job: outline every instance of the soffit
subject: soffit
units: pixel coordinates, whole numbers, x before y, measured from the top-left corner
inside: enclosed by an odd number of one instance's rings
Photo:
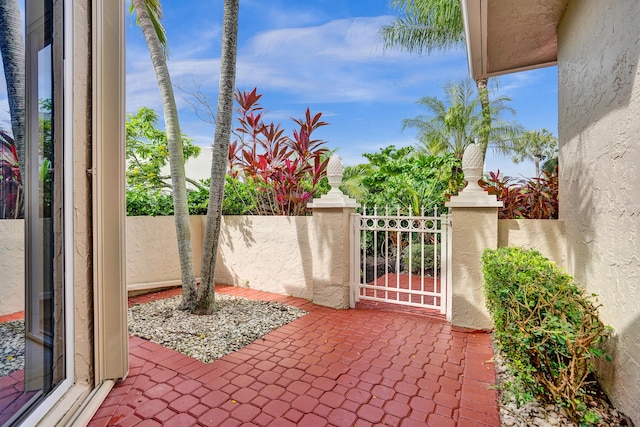
[[[467,50],[471,72],[474,78],[487,77],[522,70],[554,65],[557,60],[557,27],[569,0],[462,0],[467,40]]]

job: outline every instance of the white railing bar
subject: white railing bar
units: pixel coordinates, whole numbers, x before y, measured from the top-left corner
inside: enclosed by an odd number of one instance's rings
[[[430,304],[424,304],[416,303],[409,301],[398,301],[396,302],[391,303],[393,304],[397,304],[409,306],[419,307],[423,308],[436,309],[436,310],[440,308],[438,305]],[[372,301],[385,302],[389,303],[389,300],[385,300],[384,298],[370,297],[364,297],[361,299],[364,299]]]
[[[412,290],[408,289],[398,288],[400,289],[391,288],[387,288],[383,286],[369,285],[362,285],[361,287],[362,289],[377,290],[387,291],[400,293],[405,294],[422,295],[432,297],[443,297],[442,293],[438,292]]]

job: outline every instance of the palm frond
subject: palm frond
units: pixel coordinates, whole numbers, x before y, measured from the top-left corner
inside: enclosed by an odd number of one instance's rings
[[[169,54],[167,37],[165,29],[161,22],[163,16],[162,7],[160,0],[143,0],[156,34],[162,47],[165,59],[168,58]],[[133,15],[135,9],[132,1],[129,8],[129,13]],[[139,21],[136,16],[136,22],[139,26]]]

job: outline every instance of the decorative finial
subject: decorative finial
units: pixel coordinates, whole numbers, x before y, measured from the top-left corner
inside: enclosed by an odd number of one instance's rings
[[[339,193],[342,194],[339,188],[342,182],[343,174],[343,165],[341,160],[339,156],[334,154],[330,158],[328,162],[326,170],[327,174],[328,182],[331,188],[330,191],[331,194]]]
[[[462,160],[462,167],[465,179],[468,183],[467,187],[462,192],[472,191],[471,192],[485,191],[478,185],[478,181],[482,178],[483,166],[483,156],[480,148],[477,144],[473,143],[468,145],[465,149]]]

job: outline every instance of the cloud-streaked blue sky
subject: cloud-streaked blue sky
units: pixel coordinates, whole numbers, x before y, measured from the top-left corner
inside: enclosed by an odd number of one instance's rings
[[[365,161],[360,155],[392,144],[403,146],[415,143],[415,130],[401,130],[402,120],[426,113],[415,102],[423,96],[444,97],[442,88],[447,82],[468,77],[464,45],[456,50],[421,56],[384,48],[379,33],[380,27],[394,19],[387,0],[270,0],[240,0],[240,7],[236,86],[243,90],[257,89],[263,96],[261,102],[267,113],[264,119],[281,123],[289,132],[293,127],[290,117],[301,117],[308,106],[312,112],[321,112],[330,125],[319,129],[316,137],[327,140],[331,149],[336,149],[347,165]],[[222,14],[222,0],[163,0],[164,22],[169,42],[170,57],[168,63],[173,82],[188,94],[199,90],[205,94],[215,110],[217,100]],[[557,134],[557,69],[553,67],[500,77],[500,93],[511,97],[517,113],[516,120],[529,129],[546,128]],[[143,105],[162,111],[155,78],[141,30],[135,24],[133,17],[128,17],[127,34],[127,112],[134,112]],[[196,117],[188,95],[179,90],[177,94],[182,131],[204,147],[212,145],[214,126]],[[500,169],[510,175],[533,175],[533,165],[527,164],[514,165],[507,159],[489,155],[486,170]]]

